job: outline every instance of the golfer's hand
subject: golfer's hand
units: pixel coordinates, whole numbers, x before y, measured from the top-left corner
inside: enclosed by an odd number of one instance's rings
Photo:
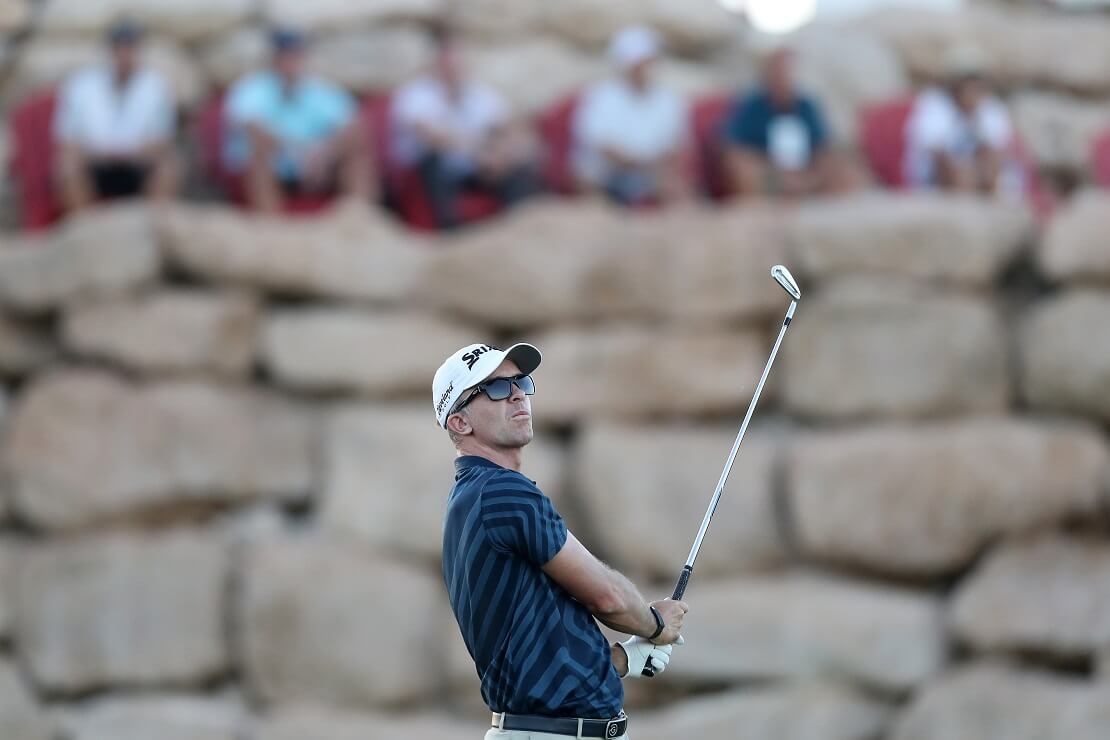
[[[669,644],[660,646],[640,637],[633,637],[628,640],[619,644],[624,650],[627,657],[628,672],[621,677],[637,678],[642,676],[645,665],[650,660],[656,676],[665,669],[669,662],[673,646]]]
[[[649,604],[658,610],[663,619],[665,627],[663,631],[653,642],[657,645],[668,645],[678,640],[682,629],[684,616],[690,609],[684,601],[674,601],[670,599],[664,599]]]

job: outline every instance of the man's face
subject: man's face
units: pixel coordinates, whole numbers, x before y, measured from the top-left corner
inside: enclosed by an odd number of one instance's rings
[[[274,65],[275,69],[279,75],[288,80],[295,80],[299,78],[303,69],[305,61],[305,51],[299,47],[277,51],[274,56]]]
[[[528,444],[533,438],[532,418],[529,397],[517,386],[513,384],[511,395],[506,399],[494,402],[485,393],[481,393],[466,405],[467,418],[473,431],[475,440],[489,446],[499,448],[520,448]],[[514,377],[521,374],[517,365],[506,359],[486,380]],[[461,397],[466,398],[472,391],[468,391]]]
[[[113,63],[118,74],[123,75],[130,74],[136,67],[138,63],[139,49],[137,42],[120,42],[112,45],[111,52]]]
[[[957,104],[965,113],[972,115],[987,92],[986,85],[982,79],[976,76],[969,76],[957,81],[954,85],[954,97]]]
[[[452,86],[459,84],[463,76],[463,66],[460,49],[454,40],[444,40],[438,50],[435,62],[436,72],[443,82]]]
[[[765,62],[764,71],[764,77],[767,85],[775,98],[785,100],[793,98],[794,94],[793,55],[789,50],[781,49],[772,53]]]

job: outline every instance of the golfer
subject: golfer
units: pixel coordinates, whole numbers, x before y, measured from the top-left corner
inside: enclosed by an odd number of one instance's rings
[[[630,581],[598,560],[571,534],[550,500],[521,472],[523,448],[533,439],[530,399],[536,388],[530,375],[542,361],[538,349],[528,344],[515,344],[506,351],[476,343],[456,351],[436,372],[433,383],[433,403],[438,424],[446,429],[456,449],[455,483],[448,499],[443,538],[443,572],[455,616],[481,681],[482,697],[494,715],[485,740],[526,740],[538,738],[626,738],[628,719],[623,710],[622,677],[639,677],[648,659],[660,673],[669,662],[673,642],[679,641],[687,604],[666,599],[647,604]],[[594,619],[632,638],[610,646]]]

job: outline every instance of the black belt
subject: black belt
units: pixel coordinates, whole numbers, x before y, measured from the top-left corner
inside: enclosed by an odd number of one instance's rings
[[[620,737],[626,733],[629,717],[622,711],[618,716],[612,719],[561,718],[529,715],[519,715],[495,712],[492,716],[492,727],[504,730],[536,732],[565,735],[578,738],[606,738],[610,739]]]

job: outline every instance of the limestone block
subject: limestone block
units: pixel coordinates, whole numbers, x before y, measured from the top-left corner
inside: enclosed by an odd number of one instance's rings
[[[1099,190],[1091,189],[1080,191],[1061,207],[1049,224],[1036,255],[1040,270],[1052,280],[1072,282],[1110,282],[1110,250],[1106,249],[1105,235],[1110,222],[1110,196]]]
[[[789,453],[787,480],[800,546],[815,557],[852,563],[872,570],[911,575],[931,575],[954,572],[970,561],[982,546],[996,537],[1045,526],[1070,516],[1090,515],[1095,511],[1108,458],[1106,444],[1094,430],[1077,424],[1041,425],[1025,420],[978,419],[913,426],[887,425],[853,431],[813,433],[799,439]]]
[[[303,407],[266,394],[190,381],[173,381],[134,386],[97,371],[69,371],[44,377],[25,390],[13,412],[0,459],[10,478],[13,504],[30,523],[49,529],[73,528],[122,517],[187,510],[191,507],[263,499],[296,500],[306,495],[312,484],[313,419]]]
[[[199,684],[221,674],[229,665],[222,617],[230,561],[225,547],[218,541],[198,533],[184,531],[161,535],[112,535],[28,547],[16,570],[16,633],[18,650],[37,684],[57,692],[76,692],[118,685],[178,685]]]
[[[225,376],[241,377],[248,372],[252,364],[258,311],[257,301],[242,293],[171,289],[133,297],[120,297],[77,303],[66,312],[61,330],[66,345],[77,354],[112,361],[143,373],[167,373],[199,371]]]

